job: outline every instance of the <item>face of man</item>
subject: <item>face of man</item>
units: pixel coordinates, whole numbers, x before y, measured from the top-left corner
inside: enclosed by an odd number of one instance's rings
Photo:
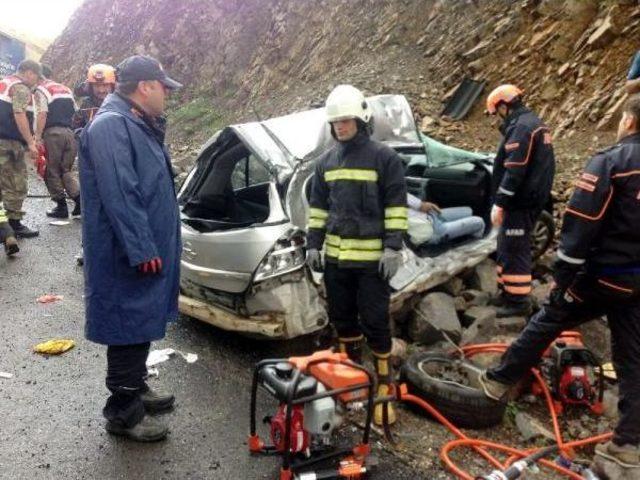
[[[501,103],[497,108],[497,115],[503,120],[507,117],[509,113],[509,109],[508,108],[504,103]]]
[[[107,95],[113,91],[113,85],[105,83],[91,83],[91,87],[93,94],[93,96],[101,102],[105,99]]]
[[[624,112],[618,126],[617,141],[619,141],[625,137],[632,134],[636,133],[638,129],[638,120],[635,116],[628,112]]]
[[[141,96],[140,103],[142,108],[150,115],[156,117],[164,115],[166,99],[170,91],[160,81],[155,80],[139,82],[138,90]]]
[[[28,70],[25,71],[20,73],[20,76],[25,84],[29,87],[32,88],[36,86],[40,82],[40,78],[38,74],[35,72]]]
[[[349,141],[354,138],[357,133],[358,129],[357,123],[355,119],[346,119],[332,122],[333,129],[335,134],[338,141],[345,142]]]

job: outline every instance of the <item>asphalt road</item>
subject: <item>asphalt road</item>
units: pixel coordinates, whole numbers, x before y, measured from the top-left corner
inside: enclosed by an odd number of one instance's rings
[[[276,479],[277,459],[250,457],[246,448],[251,370],[254,363],[263,358],[302,352],[303,344],[291,342],[287,345],[255,341],[221,331],[186,317],[171,325],[165,340],[152,345],[152,349],[169,347],[199,355],[196,363],[188,364],[178,357],[159,365],[159,378],[151,380],[155,384],[171,389],[178,399],[175,411],[163,416],[172,431],[166,441],[154,444],[138,444],[108,435],[104,430],[101,409],[108,394],[104,386],[105,348],[83,339],[83,276],[73,257],[80,249],[80,221],[74,219],[68,226],[52,226],[43,212],[53,204],[46,199],[29,199],[26,204],[27,216],[24,223],[40,228],[40,238],[20,241],[21,251],[15,259],[7,260],[0,252],[0,371],[14,374],[12,379],[0,379],[0,479],[21,479]],[[432,479],[428,472],[416,472],[375,447],[381,462],[371,479]],[[52,338],[72,338],[78,343],[74,349],[60,356],[49,358],[32,353],[33,345]],[[36,304],[36,297],[48,293],[64,295],[62,302],[46,305]],[[275,405],[265,398],[261,401],[262,415],[275,413]],[[44,193],[44,186],[36,179],[32,179],[30,193]]]

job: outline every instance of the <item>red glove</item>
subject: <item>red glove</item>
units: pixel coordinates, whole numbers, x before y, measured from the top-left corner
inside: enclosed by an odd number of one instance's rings
[[[150,273],[148,274],[159,274],[162,269],[162,261],[160,257],[155,257],[147,262],[138,265],[138,271],[144,274]]]
[[[36,166],[37,172],[40,177],[44,179],[46,174],[46,162],[47,164],[46,155],[46,150],[45,145],[41,144],[37,146],[38,154],[36,162]]]

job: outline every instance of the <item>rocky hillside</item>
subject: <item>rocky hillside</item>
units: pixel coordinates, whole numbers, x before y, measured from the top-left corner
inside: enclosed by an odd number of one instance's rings
[[[489,120],[482,115],[483,103],[479,102],[465,121],[452,123],[438,117],[444,100],[465,76],[487,80],[487,89],[503,82],[515,82],[527,91],[528,100],[555,130],[561,156],[568,170],[589,151],[611,140],[610,129],[623,96],[624,77],[640,31],[640,8],[636,0],[499,0],[318,0],[313,2],[285,0],[86,0],[45,55],[61,79],[72,83],[81,78],[86,67],[93,62],[116,62],[133,53],[147,53],[158,57],[172,74],[188,86],[172,104],[172,139],[177,152],[187,152],[221,124],[289,112],[322,100],[334,85],[350,81],[371,93],[404,93],[409,97],[417,117],[429,134],[469,148],[493,148],[498,137]]]

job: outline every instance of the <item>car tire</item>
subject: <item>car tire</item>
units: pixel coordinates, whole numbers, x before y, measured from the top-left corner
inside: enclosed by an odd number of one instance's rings
[[[555,233],[555,222],[551,213],[545,210],[544,210],[537,219],[531,234],[532,256],[534,260],[540,258],[550,247],[554,239]]]
[[[428,363],[435,362],[452,364],[456,360],[446,353],[420,352],[410,356],[404,364],[401,371],[402,380],[407,383],[409,392],[423,399],[434,407],[456,426],[461,428],[480,429],[492,427],[501,423],[506,409],[506,403],[493,400],[489,398],[479,389],[436,378],[427,373],[423,367]]]

